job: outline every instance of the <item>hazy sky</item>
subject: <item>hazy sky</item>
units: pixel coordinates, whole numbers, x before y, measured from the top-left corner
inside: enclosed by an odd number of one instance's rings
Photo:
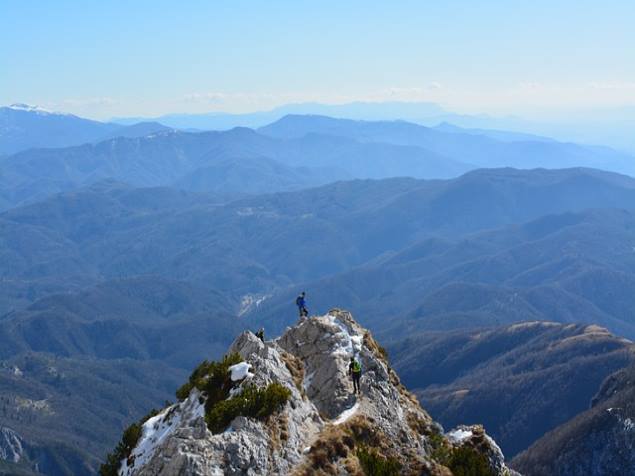
[[[519,113],[576,108],[635,106],[635,1],[555,1],[369,1],[140,1],[61,1],[0,0],[0,104],[23,102],[98,118],[126,115],[157,115],[168,112],[247,111],[266,109],[283,103],[311,101],[338,103],[356,100],[381,101],[386,100],[433,101],[462,112]]]

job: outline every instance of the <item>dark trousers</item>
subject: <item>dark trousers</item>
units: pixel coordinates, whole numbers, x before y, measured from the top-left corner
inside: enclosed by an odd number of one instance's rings
[[[307,316],[308,316],[308,311],[306,307],[299,307],[299,313],[300,317]]]
[[[360,386],[361,372],[352,372],[352,377],[354,388],[354,393],[360,393]]]

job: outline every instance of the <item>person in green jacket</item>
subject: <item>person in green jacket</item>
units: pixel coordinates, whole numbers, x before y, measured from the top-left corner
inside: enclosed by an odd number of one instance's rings
[[[362,369],[360,363],[353,355],[350,360],[349,369],[349,375],[351,375],[353,381],[354,393],[359,395],[360,391],[360,382]]]

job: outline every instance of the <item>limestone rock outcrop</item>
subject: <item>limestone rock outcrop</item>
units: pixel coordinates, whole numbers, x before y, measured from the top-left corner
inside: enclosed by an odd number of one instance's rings
[[[282,409],[264,419],[241,416],[235,417],[224,431],[214,434],[208,428],[205,418],[205,394],[194,387],[184,400],[167,408],[143,424],[140,438],[129,457],[123,461],[118,473],[125,476],[182,475],[363,474],[373,465],[385,465],[399,474],[425,474],[452,475],[454,449],[467,445],[478,460],[486,464],[494,475],[512,475],[499,449],[480,427],[460,428],[446,435],[405,388],[389,365],[384,352],[368,331],[360,326],[348,312],[336,309],[323,316],[302,319],[277,339],[263,342],[250,332],[240,334],[227,352],[240,354],[245,363],[235,373],[241,377],[230,391],[229,399],[251,387],[263,388],[272,383],[279,383],[291,392]],[[362,365],[361,395],[354,396],[348,370],[350,356],[355,356]]]

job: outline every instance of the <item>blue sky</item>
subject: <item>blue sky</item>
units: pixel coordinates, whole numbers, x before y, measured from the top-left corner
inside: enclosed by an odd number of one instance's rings
[[[0,0],[0,104],[23,102],[98,118],[126,115],[157,115],[168,112],[247,111],[266,109],[289,102],[317,101],[331,103],[395,100],[438,102],[453,110],[468,112],[512,113],[635,105],[635,1],[390,1],[179,1],[64,1]]]

